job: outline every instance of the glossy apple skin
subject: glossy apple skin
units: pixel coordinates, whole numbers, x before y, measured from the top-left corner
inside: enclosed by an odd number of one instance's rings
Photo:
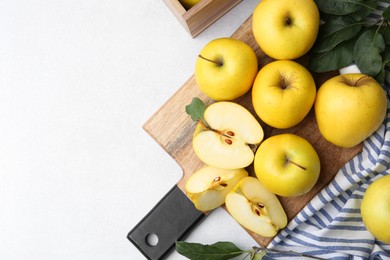
[[[363,197],[361,205],[361,213],[363,221],[366,227],[373,236],[385,243],[390,244],[390,175],[386,175],[378,179],[369,185]]]
[[[180,2],[187,11],[189,9],[199,2],[201,1],[199,0],[179,0]]]
[[[252,94],[252,101],[256,114],[267,124],[276,128],[285,129],[296,125],[302,121],[310,111],[314,103],[316,95],[316,87],[314,79],[308,70],[297,62],[293,61],[284,60],[282,61],[276,61],[269,63],[259,70],[253,85]]]
[[[272,192],[278,195],[286,197],[290,197],[302,195],[310,191],[314,186],[319,178],[320,170],[320,160],[317,153],[311,144],[305,139],[294,134],[280,134],[268,138],[262,142],[255,155],[254,164],[255,173],[261,183]]]
[[[252,22],[252,28],[255,39],[263,51],[269,56],[275,59],[287,59],[291,60],[302,56],[307,53],[314,44],[317,37],[319,27],[320,19],[318,8],[313,0],[262,0],[254,10]]]
[[[249,91],[252,85],[258,71],[258,63],[256,54],[249,45],[239,40],[231,38],[219,38],[209,42],[200,52],[201,56],[210,60],[221,62],[222,66],[198,57],[195,66],[195,78],[198,86],[202,92],[212,99],[219,101],[224,100],[233,100],[243,95]]]
[[[376,80],[364,74],[357,73],[355,74],[347,74],[335,76],[322,84],[318,91],[314,106],[316,118],[320,132],[326,140],[338,146],[346,148],[354,147],[363,141],[375,132],[383,122],[387,111],[387,98],[384,90]]]

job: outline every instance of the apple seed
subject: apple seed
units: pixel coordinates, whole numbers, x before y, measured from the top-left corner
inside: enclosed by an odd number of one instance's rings
[[[256,204],[261,208],[264,208],[265,207],[264,204],[260,203]]]
[[[253,210],[256,215],[261,216],[263,214],[265,214],[266,216],[265,205],[261,203],[255,203],[251,202],[251,206]]]
[[[233,143],[231,139],[225,139],[224,141],[229,145],[231,145]]]
[[[230,136],[234,136],[235,135],[234,132],[230,131],[227,131],[227,134]]]
[[[221,177],[219,176],[215,178],[214,179],[212,184],[212,188],[217,190],[221,190],[221,186],[223,188],[225,188],[229,185],[226,183],[221,182]]]

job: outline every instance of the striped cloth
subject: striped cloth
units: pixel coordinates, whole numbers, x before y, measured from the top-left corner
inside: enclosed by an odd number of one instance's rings
[[[382,125],[371,137],[364,141],[363,151],[344,166],[336,175],[333,181],[316,196],[311,201],[288,225],[270,244],[269,248],[278,250],[298,252],[326,259],[390,259],[390,245],[377,240],[368,232],[363,223],[360,212],[361,200],[369,184],[385,175],[390,174],[390,66],[386,67],[387,78],[385,85],[388,97],[388,104],[387,117]],[[269,254],[265,259],[275,258],[280,259],[288,258],[295,259],[305,259],[292,254],[281,254],[273,255]],[[388,1],[380,6],[382,10],[389,5]]]

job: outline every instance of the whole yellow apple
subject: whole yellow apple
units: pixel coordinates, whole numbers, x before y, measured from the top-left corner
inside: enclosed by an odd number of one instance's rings
[[[313,0],[262,0],[256,7],[253,13],[252,22],[252,28],[255,39],[262,50],[269,56],[275,59],[295,59],[302,56],[307,53],[314,44],[318,33],[320,18],[318,8]]]
[[[219,38],[211,41],[201,50],[196,62],[195,69],[195,78],[198,86],[202,92],[212,99],[220,101],[223,100],[232,100],[237,98],[249,91],[252,85],[258,71],[258,62],[257,57],[253,49],[247,44],[239,40],[231,38]]]
[[[385,176],[381,177],[369,185],[363,197],[361,205],[361,213],[363,222],[370,233],[375,237],[385,243],[390,244],[390,206],[390,174]]]
[[[199,2],[201,1],[199,0],[179,0],[179,1],[187,11],[189,9]]]
[[[320,170],[320,160],[316,151],[312,145],[304,138],[294,134],[279,134],[268,138],[261,143],[255,155],[254,164],[255,173],[261,183],[272,192],[278,195],[287,197],[294,196],[298,196],[306,193],[312,189],[319,178]]]
[[[258,73],[254,82],[252,92],[252,102],[256,113],[265,123],[273,127],[283,129],[291,127],[296,125],[303,120],[312,108],[316,95],[316,86],[313,78],[308,70],[297,62],[286,60],[282,60],[269,63],[262,68]]]
[[[363,141],[376,131],[382,123],[386,115],[387,107],[387,100],[385,91],[379,83],[373,78],[360,73],[353,73],[351,74],[344,74],[336,76],[328,80],[319,88],[314,106],[316,118],[318,124],[319,130],[325,139],[338,146],[348,148],[352,147]]]

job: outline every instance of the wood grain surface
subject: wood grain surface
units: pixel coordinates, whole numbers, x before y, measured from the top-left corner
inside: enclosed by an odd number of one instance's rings
[[[185,112],[185,106],[189,104],[193,97],[198,97],[204,101],[206,105],[210,104],[215,101],[208,98],[198,89],[194,76],[191,76],[177,92],[144,124],[144,128],[161,146],[181,167],[183,171],[183,176],[177,183],[180,189],[185,193],[184,186],[187,179],[198,169],[204,165],[195,155],[192,148],[192,140],[195,124]],[[313,111],[298,125],[292,128],[281,130],[272,128],[264,124],[255,114],[251,102],[251,91],[235,101],[248,109],[263,125],[266,137],[282,133],[294,133],[307,139],[313,146],[316,150],[320,158],[321,164],[321,171],[319,179],[314,188],[308,193],[299,197],[279,198],[287,214],[288,219],[291,220],[319,191],[331,181],[342,166],[360,152],[362,148],[361,144],[349,149],[345,149],[337,147],[326,141],[319,133]],[[257,55],[259,63],[259,69],[266,64],[273,60],[264,54],[255,41],[252,33],[251,26],[252,17],[249,17],[236,31],[231,37],[244,41],[251,46]],[[313,74],[317,87],[327,79],[337,74],[336,71],[332,73],[318,74]],[[266,238],[248,231],[248,232],[261,246],[267,246],[272,238]],[[248,167],[248,172],[254,176],[253,168],[253,164]],[[304,57],[296,61],[304,65],[306,58]]]

